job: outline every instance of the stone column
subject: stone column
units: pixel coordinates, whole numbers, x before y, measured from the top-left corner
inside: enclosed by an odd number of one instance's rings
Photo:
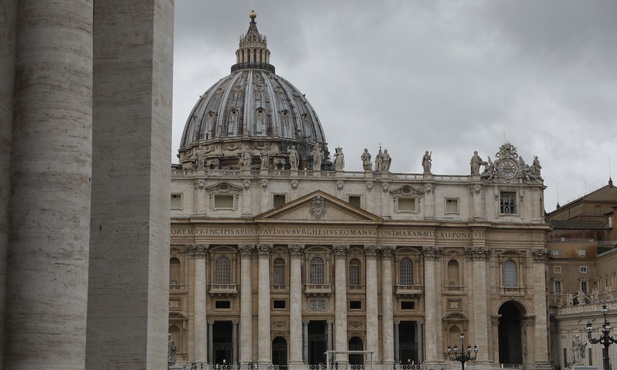
[[[420,322],[416,321],[416,325],[417,331],[416,333],[418,342],[418,361],[421,365],[422,364],[424,360],[423,356],[424,340],[424,327],[422,323],[423,322]]]
[[[85,365],[88,289],[92,160],[92,124],[93,2],[66,0],[31,0],[27,1],[5,1],[2,5],[0,47],[3,58],[2,72],[3,94],[10,87],[9,96],[2,96],[3,106],[11,105],[12,117],[0,121],[4,141],[0,143],[3,166],[12,165],[9,175],[7,167],[2,168],[2,207],[9,203],[8,215],[2,210],[2,223],[10,232],[1,236],[9,239],[0,240],[0,257],[8,257],[0,262],[6,269],[6,283],[0,290],[3,294],[6,286],[5,316],[0,318],[6,326],[0,329],[5,356],[1,364],[7,369],[42,369],[51,366],[66,369],[83,369]],[[16,26],[9,31],[6,26]]]
[[[85,4],[95,3],[93,83],[93,134],[92,209],[90,222],[93,232],[90,239],[87,350],[86,367],[91,370],[117,368],[159,369],[166,363],[168,327],[170,211],[170,176],[173,41],[174,2],[167,0],[136,0],[128,2],[88,1],[70,1],[73,9]],[[75,75],[65,70],[62,78]],[[58,2],[42,1],[47,7]],[[62,121],[73,121],[71,113]],[[63,97],[63,101],[72,101],[71,97]],[[82,53],[87,48],[77,48]]]
[[[240,304],[240,364],[247,364],[252,361],[252,329],[252,298],[251,283],[252,279],[251,274],[251,261],[252,253],[254,249],[254,245],[240,245],[239,250],[241,259]]]
[[[424,198],[424,203],[425,219],[431,220],[435,218],[435,210],[436,206],[435,197],[434,191],[435,187],[434,183],[430,182],[426,182],[424,188],[425,195]]]
[[[7,259],[9,232],[9,209],[11,174],[11,151],[13,111],[13,93],[14,89],[16,41],[15,37],[16,17],[18,1],[3,1],[2,10],[2,22],[0,22],[0,77],[0,102],[0,149],[0,364],[4,364],[5,322],[6,287]]]
[[[271,357],[272,353],[271,336],[270,331],[271,327],[270,312],[270,253],[272,249],[272,245],[259,245],[257,248],[259,259],[259,279],[258,283],[259,287],[258,296],[258,335],[259,339],[258,346],[258,359],[260,366],[266,366],[272,363]]]
[[[467,334],[466,338],[471,345],[477,344],[480,348],[489,349],[489,327],[490,311],[488,307],[487,284],[487,280],[489,276],[488,265],[487,261],[490,255],[490,249],[482,247],[474,247],[470,248],[465,248],[465,253],[468,259],[473,261],[472,300],[471,306],[473,311],[472,313],[473,317],[473,337]],[[489,350],[478,351],[476,363],[489,362]]]
[[[327,339],[327,345],[326,350],[331,351],[333,350],[332,343],[333,345],[333,321],[331,320],[327,320],[327,331],[326,335]]]
[[[194,305],[193,328],[193,340],[194,346],[193,361],[198,362],[207,362],[207,358],[208,340],[207,336],[206,297],[206,267],[207,245],[188,245],[187,250],[189,257],[194,259],[195,270],[194,287]]]
[[[472,204],[473,208],[472,215],[474,219],[485,219],[484,214],[484,209],[482,206],[482,187],[480,184],[476,184],[470,186],[469,190],[472,198]]]
[[[237,364],[238,362],[238,327],[239,321],[235,320],[233,321],[232,322],[232,357],[230,365],[231,364]]]
[[[302,318],[302,288],[301,261],[304,246],[300,245],[289,245],[290,261],[290,330],[289,346],[290,350],[289,365],[297,365],[303,363],[303,343]]]
[[[395,350],[394,341],[398,342],[398,336],[393,333],[393,296],[392,291],[393,287],[392,282],[392,256],[394,248],[389,246],[385,246],[381,248],[382,254],[382,349],[383,347],[382,363],[390,365],[395,362]]]
[[[395,322],[394,320],[394,353],[395,363],[399,363],[400,365],[400,352],[399,341],[400,337],[399,330],[400,321],[396,320]]]
[[[531,360],[536,364],[542,364],[546,369],[549,361],[547,354],[549,353],[547,311],[545,287],[545,273],[548,260],[547,250],[543,248],[540,249],[535,249],[531,251],[533,259],[533,295],[535,320],[533,324],[534,339],[535,337],[533,354],[534,358]]]
[[[373,245],[369,246],[365,246],[366,272],[365,278],[366,282],[366,350],[373,351],[373,359],[376,363],[380,363],[381,359],[379,351],[379,336],[378,301],[377,260],[378,247]]]
[[[335,351],[348,351],[347,338],[347,305],[346,288],[346,257],[348,246],[334,245],[335,267]],[[338,353],[335,357],[335,361],[339,362],[339,366],[348,363],[348,355]]]
[[[425,306],[425,338],[440,338],[442,335],[440,318],[438,314],[438,298],[436,293],[437,289],[436,275],[437,271],[437,261],[440,260],[444,250],[440,247],[424,247],[422,252],[424,257],[424,284]],[[432,340],[425,343],[426,362],[434,363],[442,360],[438,350],[437,340]]]
[[[306,365],[308,362],[308,326],[309,322],[308,320],[304,320],[302,321],[303,327],[303,361]]]
[[[208,361],[212,362],[213,360],[214,362],[213,349],[213,344],[212,346],[213,340],[213,329],[214,321],[208,321],[208,343],[211,343],[208,347]]]

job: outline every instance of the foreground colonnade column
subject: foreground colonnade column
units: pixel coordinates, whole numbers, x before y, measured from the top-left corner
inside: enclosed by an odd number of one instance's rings
[[[92,123],[93,3],[73,0],[24,0],[1,6],[4,10],[15,3],[15,34],[1,36],[14,36],[15,58],[9,67],[14,67],[13,103],[9,209],[8,214],[8,250],[6,264],[6,317],[1,317],[5,324],[3,346],[6,351],[3,365],[8,369],[43,369],[52,364],[55,368],[80,369],[85,368],[90,229],[92,158]],[[3,127],[12,126],[9,120],[0,123]]]

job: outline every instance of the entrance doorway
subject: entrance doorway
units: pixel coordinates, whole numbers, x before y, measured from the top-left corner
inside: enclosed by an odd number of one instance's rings
[[[231,364],[236,360],[232,358],[233,349],[232,336],[232,321],[216,321],[213,325],[213,339],[212,337],[213,355],[212,364]]]
[[[327,345],[327,325],[326,321],[310,321],[308,325],[308,361],[310,365],[326,364],[326,357],[324,353],[328,350]]]
[[[418,363],[418,344],[416,340],[417,336],[417,326],[416,321],[401,321],[399,325],[399,352],[398,357],[399,361],[403,364]]]
[[[283,337],[275,337],[272,343],[272,361],[273,365],[277,365],[281,369],[287,369],[288,362],[287,361],[287,340]]]
[[[501,306],[498,312],[500,314],[498,327],[499,345],[499,362],[502,364],[523,364],[522,346],[521,323],[522,312],[517,304],[512,302],[507,302]]]
[[[359,337],[352,337],[349,341],[349,351],[364,351],[363,344],[363,340]],[[364,354],[349,354],[348,360],[350,365],[364,365]]]

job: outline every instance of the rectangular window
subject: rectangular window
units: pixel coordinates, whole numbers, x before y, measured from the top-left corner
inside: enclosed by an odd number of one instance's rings
[[[349,285],[352,286],[359,286],[360,284],[360,266],[358,265],[350,265],[349,268]]]
[[[349,196],[348,197],[348,203],[356,207],[361,208],[361,196],[355,196],[351,195]]]
[[[182,208],[182,194],[172,194],[171,197],[171,209],[176,210],[181,210]]]
[[[588,267],[586,266],[580,266],[579,268],[579,272],[582,273],[587,273],[588,271]]]
[[[578,255],[583,257],[586,256],[586,250],[582,249],[581,249],[578,251]]]
[[[285,266],[283,265],[274,265],[273,270],[273,284],[278,286],[285,285]]]
[[[350,300],[349,305],[350,310],[358,310],[362,309],[362,306],[361,301],[351,301]]]
[[[503,214],[516,214],[517,210],[516,209],[516,192],[501,192],[500,197],[500,212]]]
[[[220,309],[229,309],[231,306],[231,302],[229,301],[215,301],[215,308]]]
[[[562,292],[562,282],[560,281],[555,281],[554,284],[554,293],[557,294],[561,294]]]
[[[415,198],[399,198],[397,199],[398,203],[398,211],[407,212],[414,212],[416,211],[416,207]]]
[[[561,270],[561,266],[553,266],[553,272],[556,274],[561,273],[562,269]]]
[[[562,254],[561,250],[551,250],[551,255],[556,256],[560,256]]]
[[[233,209],[234,205],[234,199],[233,195],[223,195],[219,194],[214,196],[214,204],[215,208],[220,209]]]
[[[415,302],[411,301],[401,301],[401,310],[413,310],[415,307]]]
[[[445,213],[448,214],[458,214],[459,212],[459,204],[458,199],[446,198],[445,201]]]
[[[274,194],[273,197],[273,204],[274,208],[277,208],[285,204],[286,202],[286,198],[285,194]]]
[[[286,301],[284,300],[274,300],[273,303],[273,308],[276,309],[285,309],[286,307]]]

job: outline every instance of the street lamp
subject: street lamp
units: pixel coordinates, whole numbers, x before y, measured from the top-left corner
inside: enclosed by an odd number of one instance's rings
[[[459,355],[459,348],[455,345],[453,349],[449,346],[447,348],[447,352],[449,360],[455,361],[455,360],[460,362],[462,367],[461,370],[465,370],[465,362],[472,360],[476,360],[478,351],[478,346],[474,345],[473,349],[468,345],[465,351],[464,342],[465,337],[463,332],[460,335],[461,343],[461,347]]]
[[[588,341],[593,344],[599,343],[603,345],[603,366],[604,370],[610,370],[609,352],[608,350],[609,346],[613,343],[617,343],[617,339],[610,336],[611,329],[610,324],[607,320],[608,309],[606,305],[603,305],[601,311],[604,316],[604,322],[600,329],[602,335],[598,338],[592,338],[593,328],[591,322],[588,323],[586,329],[588,336]]]

